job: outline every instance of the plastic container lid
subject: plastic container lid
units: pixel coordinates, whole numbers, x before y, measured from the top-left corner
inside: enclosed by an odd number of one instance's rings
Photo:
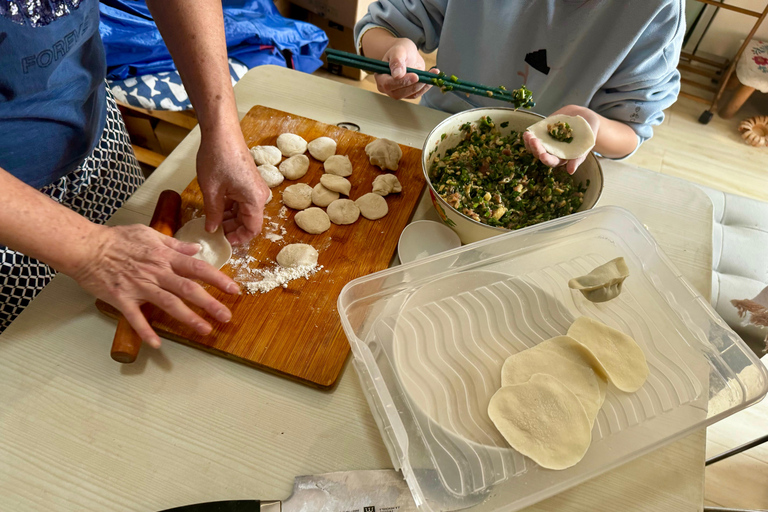
[[[351,281],[340,294],[338,308],[363,388],[395,467],[403,472],[417,504],[425,511],[454,510],[482,504],[477,510],[512,511],[528,506],[699,429],[758,401],[768,392],[768,373],[759,360],[665,256],[641,223],[626,210],[616,207],[602,207],[496,237]],[[631,335],[643,349],[650,368],[650,376],[639,392],[626,394],[611,385],[593,428],[591,446],[579,464],[562,471],[543,469],[508,446],[487,417],[488,400],[500,386],[500,368],[506,357],[566,331],[575,318],[582,315],[592,317]],[[595,305],[567,286],[567,281],[619,256],[624,257],[631,271],[619,298]]]

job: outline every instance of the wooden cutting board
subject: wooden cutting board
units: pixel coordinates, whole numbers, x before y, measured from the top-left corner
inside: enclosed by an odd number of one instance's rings
[[[230,296],[210,287],[206,289],[233,311],[231,323],[223,324],[206,317],[215,328],[209,336],[201,336],[156,308],[148,315],[152,326],[166,337],[321,388],[331,388],[336,382],[350,349],[341,325],[336,306],[341,288],[352,279],[387,268],[395,252],[399,236],[411,217],[425,183],[421,167],[421,150],[401,145],[403,156],[396,174],[403,187],[402,193],[385,196],[390,212],[381,219],[372,222],[361,216],[354,224],[342,226],[331,224],[330,230],[318,235],[305,234],[293,221],[295,210],[289,209],[280,217],[282,191],[289,185],[302,182],[314,187],[323,173],[323,164],[311,157],[308,174],[298,180],[286,180],[279,186],[272,189],[273,198],[265,209],[264,231],[247,248],[247,253],[258,261],[250,267],[265,269],[276,267],[276,254],[286,245],[292,243],[308,243],[319,251],[318,263],[323,268],[307,279],[301,278],[265,293]],[[298,134],[308,141],[326,135],[337,141],[337,154],[348,156],[353,164],[351,199],[355,199],[371,191],[374,178],[383,172],[370,164],[364,148],[374,137],[261,106],[254,106],[244,118],[241,127],[248,146],[275,145],[278,135],[288,132]],[[193,180],[182,194],[182,223],[203,214],[203,200],[197,181]],[[238,272],[228,263],[221,270],[234,278]],[[271,241],[265,235],[269,233],[280,234],[285,229],[282,240]],[[104,311],[110,309],[106,304],[99,304]],[[245,255],[245,247],[235,254]]]

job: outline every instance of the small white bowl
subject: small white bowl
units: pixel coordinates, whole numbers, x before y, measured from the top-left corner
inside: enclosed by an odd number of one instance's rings
[[[405,264],[461,246],[461,241],[458,235],[450,228],[441,223],[428,220],[420,220],[408,224],[401,233],[398,244],[398,255],[401,263]]]

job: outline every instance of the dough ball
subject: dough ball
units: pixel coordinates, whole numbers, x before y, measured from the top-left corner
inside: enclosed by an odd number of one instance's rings
[[[307,173],[309,166],[309,159],[306,155],[300,154],[291,157],[287,159],[280,164],[279,170],[284,176],[286,178],[290,180],[296,180],[301,178]]]
[[[187,222],[175,233],[174,237],[180,241],[200,244],[201,248],[193,257],[204,261],[219,269],[232,257],[232,248],[225,236],[221,226],[213,233],[208,233],[205,229],[206,217],[201,217]]]
[[[558,114],[544,119],[530,126],[527,130],[540,140],[547,152],[559,158],[567,160],[576,159],[589,153],[596,141],[595,135],[590,125],[583,117]],[[551,135],[549,129],[559,123],[566,123],[572,134],[572,140],[568,142],[558,140]]]
[[[295,222],[304,231],[311,234],[319,234],[324,232],[330,228],[330,220],[328,215],[321,209],[316,207],[312,207],[299,212],[295,216]]]
[[[320,183],[327,189],[349,196],[351,189],[351,183],[345,178],[332,174],[323,174],[320,178]]]
[[[306,140],[296,134],[288,133],[284,133],[277,137],[277,145],[283,156],[290,157],[305,153],[307,149],[307,144]]]
[[[307,244],[297,243],[285,246],[281,249],[276,258],[279,265],[283,267],[312,266],[316,265],[318,260],[318,252],[315,248]]]
[[[399,161],[402,156],[402,151],[398,144],[390,140],[382,138],[374,140],[365,147],[365,151],[369,158],[371,164],[378,166],[382,169],[388,169],[394,171],[398,170]]]
[[[296,210],[303,210],[311,206],[312,202],[312,187],[304,183],[299,183],[286,187],[282,194],[282,200],[285,205]]]
[[[258,165],[257,169],[267,185],[271,188],[275,187],[279,185],[283,182],[284,178],[283,174],[279,170],[278,168],[273,165],[269,164]]]
[[[359,218],[360,210],[355,203],[355,202],[349,199],[339,199],[332,202],[327,208],[327,213],[331,222],[338,225],[346,225],[354,223]]]
[[[271,188],[269,191],[269,195],[265,203],[265,205],[272,201],[273,195]]]
[[[488,408],[488,415],[498,430],[512,447],[544,468],[559,470],[571,467],[582,459],[590,445],[592,425],[576,395],[564,384],[552,376],[543,374],[534,374],[527,382],[501,388],[491,398]]]
[[[334,201],[339,199],[339,193],[334,191],[329,190],[321,184],[317,184],[313,189],[312,194],[312,202],[317,206],[322,207],[326,207]]]
[[[385,216],[388,212],[388,206],[385,199],[380,195],[373,193],[368,193],[356,200],[355,203],[364,217],[370,220],[376,220]]]
[[[256,146],[250,149],[250,152],[257,166],[259,166],[267,164],[275,166],[279,164],[282,158],[281,150],[275,146]]]
[[[583,316],[576,319],[568,330],[567,335],[573,338],[587,349],[594,358],[595,366],[595,371],[599,372],[611,382],[620,390],[626,392],[635,392],[643,386],[649,374],[649,370],[645,356],[642,350],[633,338],[596,320]]]
[[[320,137],[308,143],[307,147],[312,157],[320,161],[324,162],[331,156],[335,154],[337,146],[336,141],[328,137]]]
[[[348,176],[352,174],[353,168],[348,156],[344,155],[332,155],[324,163],[324,171],[327,173],[344,177]]]
[[[391,193],[398,193],[402,191],[402,187],[401,184],[396,176],[392,174],[383,174],[376,177],[373,182],[373,193],[383,196],[385,196]]]

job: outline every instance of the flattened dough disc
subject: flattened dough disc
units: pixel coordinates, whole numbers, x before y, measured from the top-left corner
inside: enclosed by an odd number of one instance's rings
[[[548,117],[532,125],[527,128],[533,135],[541,141],[545,149],[551,154],[559,158],[567,160],[575,159],[585,155],[595,146],[595,135],[591,127],[587,121],[580,116],[570,116],[559,114]],[[567,123],[573,131],[573,140],[569,143],[557,140],[550,135],[548,131],[548,125],[558,122],[563,122]]]
[[[213,233],[208,233],[205,229],[205,217],[190,220],[179,229],[173,237],[181,241],[201,244],[201,249],[193,257],[207,262],[218,269],[225,265],[232,255],[232,248],[225,236],[221,226]]]
[[[488,413],[495,426],[513,448],[545,468],[552,469],[564,469],[574,465],[582,459],[591,442],[591,423],[578,398],[560,381],[549,375],[535,374],[526,383],[503,387],[496,392],[491,399],[488,408]]]

